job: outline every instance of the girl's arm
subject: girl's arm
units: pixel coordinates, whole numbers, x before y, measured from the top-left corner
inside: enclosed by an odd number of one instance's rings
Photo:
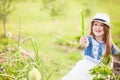
[[[114,44],[113,43],[111,48],[112,54],[118,54],[120,51],[120,49]]]
[[[79,42],[82,47],[88,47],[89,43],[88,38],[85,36],[83,36],[81,37]]]

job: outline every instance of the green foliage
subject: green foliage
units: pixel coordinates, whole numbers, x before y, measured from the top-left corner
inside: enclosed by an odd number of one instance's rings
[[[16,2],[28,2],[30,0],[13,0]],[[33,0],[31,0],[31,1],[32,1]]]
[[[77,37],[73,36],[57,36],[56,39],[55,43],[59,45],[62,45],[68,47],[66,46],[71,47],[75,47],[73,48],[77,47],[75,48],[81,48],[80,44],[79,46],[79,41],[80,37],[79,40]]]
[[[6,55],[8,52],[8,57],[7,62],[3,64],[2,62],[1,68],[2,66],[4,70],[4,71],[0,73],[0,77],[1,75],[2,79],[7,80],[19,80],[23,78],[27,78],[28,74],[28,73],[31,69],[33,66],[37,67],[40,72],[41,72],[41,68],[40,67],[41,64],[38,53],[37,49],[38,50],[35,42],[30,38],[33,48],[35,52],[35,58],[29,54],[23,53],[22,54],[20,48],[19,50],[17,46],[14,46],[14,50],[16,51],[12,52],[11,52],[10,48],[12,47],[13,49],[12,45],[14,44],[10,44],[9,48],[8,46],[8,51],[5,51]],[[25,56],[23,55],[27,55],[27,59],[23,57]]]
[[[40,79],[43,80],[44,77],[45,80],[47,80],[45,79],[50,80],[52,75],[54,74],[52,73],[57,71],[52,71],[50,74],[48,71],[47,76],[44,75],[46,75],[45,73],[47,72],[42,72],[46,70],[45,66],[47,66],[47,64],[43,64],[43,62],[40,57],[38,50],[38,45],[35,40],[31,37],[29,37],[27,38],[23,41],[21,41],[20,40],[19,45],[19,49],[17,45],[18,45],[18,44],[14,44],[14,46],[12,43],[8,45],[7,43],[8,48],[7,46],[7,51],[4,52],[7,54],[8,54],[8,58],[6,62],[2,63],[0,63],[1,64],[0,67],[0,79],[3,80],[20,80],[33,78],[38,77],[42,78]],[[22,52],[20,51],[24,49],[22,48],[20,48],[22,43],[23,45],[24,43],[24,41],[28,40],[26,41],[30,40],[31,43],[34,51],[34,56],[30,54],[24,50],[23,54]],[[14,48],[14,53],[12,50],[11,52],[11,47]],[[35,66],[36,69],[34,70],[32,70]],[[33,77],[30,75],[34,74],[36,75],[33,75]],[[5,55],[4,55],[5,57],[7,56]],[[38,75],[40,74],[40,76]],[[36,70],[37,69],[37,72]],[[39,74],[38,73],[39,71]]]
[[[90,74],[93,75],[93,80],[105,80],[109,78],[111,76],[113,76],[113,72],[111,67],[109,66],[111,65],[98,64],[100,65],[95,66],[94,68],[90,70]]]
[[[6,25],[7,17],[11,12],[12,11],[11,4],[13,0],[0,0],[0,20],[2,20],[3,24],[4,35],[5,33],[6,35]]]
[[[114,40],[114,42],[119,49],[120,47],[120,40]]]
[[[110,65],[111,64],[111,60],[112,60],[110,55],[108,56],[103,55],[101,61],[102,63],[106,65]]]
[[[92,69],[90,70],[90,74],[93,75],[93,80],[108,80],[106,79],[115,80],[119,80],[120,79],[119,75],[115,75],[115,73],[113,71],[113,67],[111,65],[111,56],[105,57],[103,55],[102,59],[102,63],[99,64]]]
[[[4,37],[3,34],[0,36],[1,40],[0,38],[0,53],[5,51],[6,49],[7,44],[8,46],[8,38]]]
[[[9,41],[10,38],[6,37],[5,36],[4,34],[0,34],[0,53],[4,53],[4,52],[8,51],[8,48],[7,48],[9,44],[15,44],[17,42],[15,40],[11,39],[13,41]]]
[[[111,67],[108,65],[100,64],[102,65],[98,65],[96,66],[90,71],[91,75],[92,75],[94,76],[93,80],[105,80],[110,76],[111,76],[113,72],[112,71]]]
[[[84,10],[84,15],[85,17],[89,17],[90,16],[92,12],[90,8],[88,7],[87,6]]]
[[[66,6],[65,1],[57,0],[42,0],[43,6],[43,8],[49,12],[50,16],[54,18],[55,17],[61,15],[65,14],[64,13],[65,7],[65,4]]]
[[[82,36],[86,35],[85,34],[85,30],[84,19],[84,13],[85,12],[81,11],[81,16],[82,26],[81,24],[82,30]]]
[[[0,0],[0,19],[2,19],[2,20],[9,14],[10,14],[12,8],[11,7],[12,0]]]
[[[69,58],[70,60],[79,61],[81,58],[82,60],[82,57],[79,53],[75,52],[73,52],[69,54]]]

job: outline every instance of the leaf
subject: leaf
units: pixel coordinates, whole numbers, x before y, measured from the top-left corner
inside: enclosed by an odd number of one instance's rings
[[[81,24],[82,28],[82,35],[83,37],[85,33],[84,29],[85,31],[84,20],[84,13],[85,12],[81,11],[81,16],[82,26]]]

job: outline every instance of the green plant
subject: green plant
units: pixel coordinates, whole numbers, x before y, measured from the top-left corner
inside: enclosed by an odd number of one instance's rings
[[[119,80],[120,78],[119,74],[117,77],[113,71],[113,67],[111,65],[111,56],[105,57],[103,55],[102,59],[102,63],[99,64],[90,70],[90,74],[93,75],[93,80],[108,80],[106,79],[115,80]]]
[[[85,30],[84,19],[84,13],[85,12],[81,11],[81,17],[82,25],[81,23],[82,32],[82,36],[86,35],[85,34]]]
[[[52,18],[56,18],[54,17],[62,15],[66,12],[64,12],[66,6],[64,5],[66,5],[65,1],[57,0],[42,0],[43,6],[44,9],[48,11],[46,12],[50,12],[49,13]]]
[[[119,49],[120,47],[120,40],[113,40],[115,44],[116,44]]]
[[[4,36],[6,33],[6,27],[7,17],[10,13],[12,11],[12,7],[11,6],[13,5],[11,5],[13,1],[14,0],[0,0],[0,19],[2,20],[3,24]]]
[[[8,56],[9,54],[8,58],[7,63],[4,63],[3,67],[5,70],[5,72],[2,72],[0,75],[5,80],[8,78],[10,78],[7,80],[15,79],[13,80],[18,80],[24,77],[28,78],[27,77],[29,70],[33,67],[31,66],[35,66],[41,73],[41,66],[40,68],[41,61],[40,63],[39,55],[37,49],[38,51],[36,44],[37,43],[33,41],[31,37],[30,39],[35,53],[35,57],[33,59],[33,56],[32,56],[28,54],[27,53],[28,58],[26,61],[26,57],[25,59],[22,54],[18,48],[17,49],[17,44],[15,47],[14,45],[15,52],[13,52],[15,53],[11,52],[10,48],[13,47],[11,43],[8,48],[9,48],[8,51]],[[19,43],[22,44],[22,43],[23,42]],[[22,57],[24,58],[21,58]]]
[[[81,48],[81,47],[78,42],[79,42],[77,37],[73,36],[69,36],[67,35],[65,36],[57,36],[56,39],[55,43],[59,45],[66,46],[67,47],[80,48]]]
[[[91,75],[95,76],[93,78],[93,80],[107,80],[105,79],[109,78],[109,76],[111,76],[113,72],[112,71],[111,67],[108,65],[101,64],[96,66],[90,71]]]

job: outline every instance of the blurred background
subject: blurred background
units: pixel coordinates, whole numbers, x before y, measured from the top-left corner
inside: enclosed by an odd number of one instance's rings
[[[111,31],[113,39],[113,41],[120,49],[120,28],[119,30],[120,24],[120,0],[0,0],[0,39],[1,37],[0,44],[0,50],[2,54],[2,52],[5,46],[8,42],[6,40],[2,40],[3,37],[2,37],[4,33],[10,32],[12,33],[12,37],[11,39],[16,42],[20,40],[23,40],[29,36],[30,36],[38,43],[38,47],[40,58],[41,59],[44,66],[43,70],[44,72],[43,76],[44,80],[48,80],[45,78],[48,77],[51,72],[53,72],[50,78],[50,80],[60,80],[62,76],[64,76],[81,58],[82,60],[82,49],[79,44],[78,41],[81,35],[82,28],[81,27],[82,22],[81,17],[81,11],[84,11],[84,13],[85,35],[89,35],[90,26],[90,22],[92,18],[95,14],[97,12],[104,12],[108,14],[109,14],[111,20],[112,26]],[[21,46],[23,49],[29,52],[33,52],[32,46],[30,42],[29,41],[25,41]]]

